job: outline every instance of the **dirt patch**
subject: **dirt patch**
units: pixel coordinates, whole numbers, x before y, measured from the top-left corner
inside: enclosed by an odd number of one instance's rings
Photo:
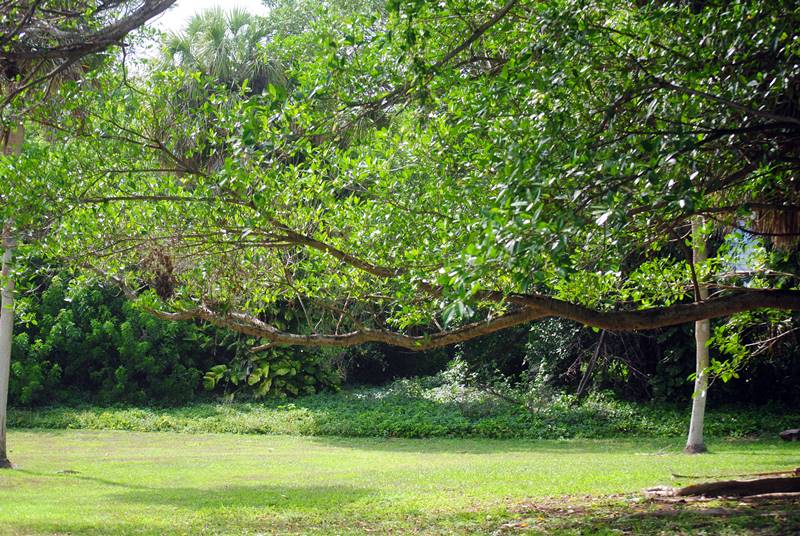
[[[671,497],[667,498],[646,498],[641,494],[597,497],[586,496],[580,497],[572,496],[540,499],[513,504],[509,509],[513,517],[497,527],[495,534],[592,534],[597,533],[678,535],[695,533],[701,531],[711,534],[759,535],[776,534],[800,534],[800,497],[765,498],[758,500],[743,500]]]

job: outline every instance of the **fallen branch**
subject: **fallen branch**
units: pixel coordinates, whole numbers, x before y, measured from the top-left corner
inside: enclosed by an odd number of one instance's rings
[[[719,478],[723,477],[727,478],[738,477],[750,477],[773,476],[787,475],[800,476],[800,466],[798,468],[780,471],[756,473],[720,475],[682,475],[674,473],[670,473],[673,478],[684,479],[700,479]]]
[[[739,497],[778,493],[789,493],[800,492],[800,478],[794,477],[777,477],[775,478],[765,478],[753,480],[739,480],[719,481],[697,484],[675,489],[674,495],[679,497],[688,496],[725,497]]]

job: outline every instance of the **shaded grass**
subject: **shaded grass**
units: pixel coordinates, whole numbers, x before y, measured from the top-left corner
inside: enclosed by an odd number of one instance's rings
[[[83,407],[75,408],[12,409],[9,414],[9,426],[16,428],[54,429],[101,429],[143,431],[163,431],[358,437],[395,437],[418,438],[430,437],[517,438],[538,439],[640,437],[676,437],[684,434],[688,426],[689,400],[684,407],[670,407],[622,402],[600,396],[591,397],[577,405],[568,397],[559,398],[532,412],[486,395],[420,388],[419,384],[399,382],[390,388],[357,390],[303,397],[289,403],[272,400],[256,403],[207,403],[178,408]],[[748,437],[775,433],[800,423],[800,412],[765,408],[747,409],[709,409],[706,432],[711,437]]]
[[[504,530],[503,525],[537,517],[527,505],[564,496],[576,497],[632,494],[647,486],[673,483],[669,473],[720,475],[790,468],[797,464],[798,445],[773,441],[718,441],[709,455],[690,457],[680,454],[680,440],[583,440],[555,441],[456,439],[361,439],[205,434],[146,433],[111,431],[12,431],[9,438],[12,459],[19,469],[0,472],[0,534],[370,534],[485,534]],[[561,530],[581,534],[583,525],[537,525],[535,530]],[[595,522],[614,528],[616,521],[604,522],[588,513],[582,517],[590,530]],[[756,526],[771,526],[768,519],[754,518]]]
[[[737,536],[800,534],[800,498],[762,499],[744,502],[733,500],[702,500],[684,501],[642,500],[638,497],[609,497],[598,499],[579,499],[568,497],[557,501],[541,501],[518,505],[514,519],[500,525],[495,534],[605,535],[610,534],[707,534]]]

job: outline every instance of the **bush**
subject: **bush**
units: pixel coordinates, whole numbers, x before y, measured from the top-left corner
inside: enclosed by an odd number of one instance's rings
[[[22,330],[14,338],[10,388],[10,404],[20,406],[88,403],[106,405],[115,403],[177,405],[186,403],[203,394],[203,382],[220,394],[296,396],[338,386],[338,377],[327,364],[331,355],[291,349],[254,354],[248,351],[255,341],[199,323],[162,321],[143,311],[122,297],[117,289],[96,284],[71,281],[66,273],[54,277],[40,293],[27,296],[20,309]],[[263,374],[269,366],[272,372]]]
[[[244,352],[238,351],[236,356],[229,365],[221,364],[214,366],[204,375],[203,382],[206,389],[211,390],[221,385],[232,395],[243,392],[258,398],[271,394],[280,397],[314,394],[321,388],[338,389],[340,376],[330,367],[329,358],[321,351],[309,351],[303,348],[288,349],[284,348],[275,348],[254,354],[248,351],[257,341],[247,338],[244,343],[247,347]],[[236,347],[241,351],[241,344]]]

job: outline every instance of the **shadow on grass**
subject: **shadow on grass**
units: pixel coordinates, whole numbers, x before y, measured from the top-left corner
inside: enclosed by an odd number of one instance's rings
[[[141,490],[152,489],[145,486],[114,481],[97,477],[89,476],[71,472],[67,474],[40,472],[42,471],[33,471],[25,469],[15,469],[15,472],[29,475],[34,477],[51,479],[54,483],[62,479],[77,480],[100,484],[106,486],[128,488],[128,489]]]
[[[675,502],[647,501],[638,503],[606,502],[600,501],[593,504],[582,504],[568,501],[559,505],[527,505],[517,519],[500,527],[499,533],[510,534],[521,529],[536,530],[546,534],[617,534],[670,535],[701,534],[756,535],[800,534],[800,499],[791,498],[745,502],[722,500],[695,502]]]
[[[154,505],[168,505],[191,510],[214,509],[220,508],[231,509],[256,507],[284,511],[333,511],[373,493],[370,489],[340,485],[320,486],[285,486],[263,485],[246,486],[236,485],[210,488],[167,488],[163,487],[133,490],[115,495],[114,500],[121,502]]]
[[[63,534],[87,536],[106,535],[225,534],[339,535],[418,534],[442,536],[488,534],[495,534],[498,517],[487,516],[487,512],[476,509],[451,513],[423,512],[383,515],[377,515],[366,509],[354,512],[336,511],[320,512],[318,516],[306,511],[285,512],[265,510],[254,513],[227,509],[222,510],[173,512],[169,515],[131,520],[101,518],[96,520],[82,518],[78,515],[59,522],[47,520],[22,520],[0,528],[0,534],[48,535]]]
[[[130,490],[113,495],[113,499],[120,502],[160,505],[166,505],[195,510],[207,508],[236,508],[259,507],[292,510],[332,510],[358,500],[373,493],[370,489],[342,485],[308,486],[243,485],[219,486],[210,488],[167,487],[146,486],[80,474],[71,474],[63,475],[20,469],[18,472],[36,477],[47,477],[52,483],[63,479],[89,482],[105,486]]]

